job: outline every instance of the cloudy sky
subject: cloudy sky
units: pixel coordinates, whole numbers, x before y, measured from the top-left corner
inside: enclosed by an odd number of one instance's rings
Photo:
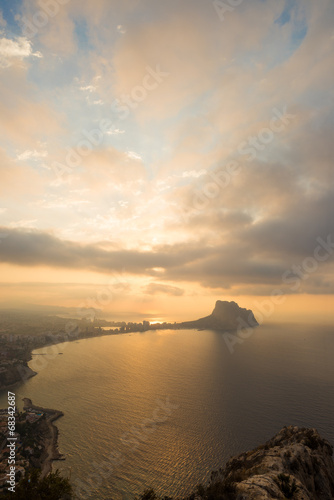
[[[27,303],[99,308],[109,315],[154,319],[188,319],[208,313],[217,299],[234,300],[261,313],[266,303],[265,319],[294,318],[307,314],[331,316],[334,290],[334,187],[333,183],[334,39],[334,4],[332,0],[177,0],[164,1],[152,0],[0,0],[0,268],[1,272],[0,301],[1,306]]]

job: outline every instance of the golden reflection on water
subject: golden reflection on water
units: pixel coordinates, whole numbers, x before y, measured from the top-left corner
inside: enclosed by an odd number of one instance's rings
[[[207,479],[211,470],[222,466],[230,456],[258,445],[268,439],[284,425],[313,426],[334,443],[332,416],[334,412],[334,367],[332,361],[334,346],[334,332],[331,328],[289,325],[272,325],[259,328],[230,354],[222,334],[209,331],[156,331],[99,337],[57,346],[63,355],[50,357],[46,368],[15,390],[18,402],[24,397],[29,397],[37,404],[62,410],[65,416],[57,422],[60,432],[60,451],[68,455],[67,461],[55,464],[66,473],[72,466],[72,478],[84,481],[92,469],[92,464],[106,461],[110,453],[120,453],[124,460],[100,486],[96,486],[93,497],[105,500],[132,499],[135,494],[150,486],[167,495],[187,494],[196,484]],[[149,424],[161,403],[177,406],[165,420]],[[6,407],[6,393],[0,396],[1,407]],[[128,444],[135,439],[139,444],[135,450]],[[47,356],[36,356],[44,360]]]

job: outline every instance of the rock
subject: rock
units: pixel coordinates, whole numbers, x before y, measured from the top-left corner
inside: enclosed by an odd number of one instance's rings
[[[0,375],[0,390],[4,390],[20,382],[23,382],[36,375],[37,373],[35,372],[25,364],[21,363],[18,363],[15,365],[6,366],[3,370]]]
[[[193,321],[184,322],[180,324],[180,328],[188,328],[207,329],[233,331],[245,327],[253,327],[258,326],[258,322],[256,320],[252,311],[241,307],[235,302],[222,301],[218,300],[212,313],[212,314],[206,317]]]
[[[228,461],[225,468],[220,470],[212,479],[208,491],[224,494],[221,496],[213,494],[212,498],[228,498],[238,500],[257,500],[284,499],[291,498],[295,500],[334,500],[334,466],[332,458],[333,448],[328,441],[322,438],[315,428],[308,429],[290,426],[284,428],[268,442],[251,451],[242,454]]]

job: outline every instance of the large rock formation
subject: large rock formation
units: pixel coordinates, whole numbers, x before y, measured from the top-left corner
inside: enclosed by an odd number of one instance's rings
[[[332,458],[333,448],[327,441],[320,436],[316,429],[309,429],[290,426],[284,428],[267,443],[228,461],[225,468],[212,474],[210,485],[206,487],[200,487],[198,493],[192,497],[200,500],[210,498],[214,499],[239,500],[266,500],[277,499],[312,500],[334,500],[334,466]]]
[[[252,311],[238,306],[237,302],[231,301],[232,302],[218,300],[212,313],[212,314],[206,317],[193,321],[184,322],[179,325],[183,328],[188,328],[207,329],[231,331],[246,327],[254,327],[259,324],[256,320]]]

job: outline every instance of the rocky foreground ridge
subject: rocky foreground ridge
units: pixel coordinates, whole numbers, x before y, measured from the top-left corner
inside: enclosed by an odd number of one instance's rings
[[[320,436],[316,429],[312,428],[308,429],[290,426],[284,428],[268,442],[252,450],[230,459],[224,468],[212,473],[208,486],[199,485],[194,493],[182,499],[185,500],[284,500],[288,499],[301,500],[334,500],[334,464],[332,459],[333,451],[331,444]],[[166,496],[160,497],[152,490],[146,490],[137,500],[179,500],[179,496],[174,499]]]
[[[290,426],[284,428],[268,442],[251,451],[242,454],[229,460],[224,469],[212,474],[210,486],[204,489],[199,488],[198,494],[192,497],[198,500],[206,499],[257,500],[282,499],[309,500],[334,500],[334,466],[332,458],[333,448],[328,441],[322,438],[315,428],[308,429]]]
[[[180,327],[185,328],[210,329],[217,330],[234,331],[240,328],[258,326],[258,322],[256,320],[252,311],[248,309],[242,308],[234,301],[222,301],[218,300],[215,305],[215,307],[211,315],[193,321],[189,321],[180,323]]]

